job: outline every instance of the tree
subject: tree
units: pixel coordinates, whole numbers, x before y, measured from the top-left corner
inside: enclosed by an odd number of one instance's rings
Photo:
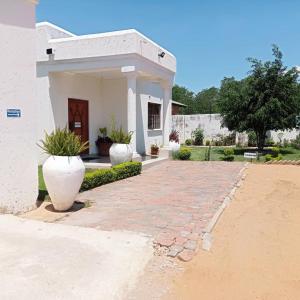
[[[212,88],[205,89],[199,92],[195,97],[195,101],[194,105],[196,113],[207,114],[218,113],[219,111],[218,103],[219,93],[219,89],[215,87],[210,87]]]
[[[180,112],[183,114],[190,114],[194,113],[194,93],[186,88],[178,85],[175,85],[172,90],[172,98],[174,101],[178,101],[188,106],[187,107],[183,107]]]
[[[229,130],[235,130],[239,132],[253,130],[256,135],[258,148],[263,150],[267,131],[272,130],[280,130],[291,129],[295,127],[295,117],[299,110],[299,86],[297,82],[298,73],[295,67],[288,70],[286,66],[283,66],[282,58],[282,54],[277,46],[273,45],[273,52],[274,60],[265,62],[251,58],[247,60],[251,63],[251,69],[248,77],[242,80],[238,81],[233,78],[225,78],[221,84],[219,105],[221,114],[223,118],[223,125],[228,127]]]

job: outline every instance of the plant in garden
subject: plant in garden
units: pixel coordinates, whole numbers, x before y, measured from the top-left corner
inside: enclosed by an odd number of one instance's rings
[[[185,144],[188,146],[192,145],[193,142],[192,139],[186,139]]]
[[[274,157],[278,157],[280,152],[280,149],[277,147],[272,147],[271,152],[272,152],[272,156]]]
[[[254,147],[257,146],[257,140],[255,132],[253,130],[249,130],[247,134],[248,134],[248,146]]]
[[[223,121],[223,125],[228,127],[229,130],[235,130],[239,132],[250,131],[254,131],[256,135],[256,142],[259,149],[263,150],[267,131],[272,130],[280,130],[291,129],[295,127],[295,117],[299,112],[300,105],[299,97],[298,72],[296,68],[287,69],[283,64],[282,59],[282,54],[277,46],[273,45],[273,50],[274,60],[265,62],[251,58],[247,60],[251,63],[251,68],[250,75],[242,80],[238,81],[233,78],[225,78],[221,84],[219,105]]]
[[[300,134],[299,134],[295,137],[297,138],[291,141],[291,146],[296,149],[300,149]]]
[[[82,142],[80,137],[75,134],[65,127],[62,129],[58,128],[54,130],[51,134],[45,133],[45,139],[40,141],[42,143],[37,145],[44,150],[47,154],[55,156],[77,156],[88,148],[88,141]]]
[[[195,146],[196,145],[203,145],[204,135],[203,129],[199,128],[195,129],[192,133],[192,134]]]
[[[156,144],[152,144],[151,147],[151,155],[158,155],[159,151],[159,146]]]
[[[169,141],[173,141],[174,142],[179,143],[179,132],[173,129],[170,134],[169,137]]]
[[[211,144],[210,140],[206,140],[205,143],[206,146],[210,146]]]
[[[112,118],[111,130],[110,133],[109,137],[113,143],[124,144],[130,144],[133,133],[132,131],[128,132],[128,133],[123,130],[122,126],[121,125],[118,129],[116,126],[116,124],[114,118]]]
[[[234,149],[232,148],[225,148],[223,151],[224,156],[223,159],[223,160],[228,161],[233,161],[234,159]]]
[[[175,155],[176,156],[175,158],[182,160],[189,160],[191,156],[192,153],[191,152],[188,148],[181,148]]]

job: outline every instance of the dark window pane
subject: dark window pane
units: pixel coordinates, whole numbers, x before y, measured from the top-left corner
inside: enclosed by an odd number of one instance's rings
[[[148,129],[160,129],[160,117],[161,105],[159,104],[152,103],[148,103]]]

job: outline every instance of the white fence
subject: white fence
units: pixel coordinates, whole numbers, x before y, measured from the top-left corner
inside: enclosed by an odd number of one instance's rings
[[[198,128],[203,129],[205,139],[210,139],[208,140],[216,139],[218,135],[226,136],[230,134],[230,131],[226,127],[222,128],[221,125],[222,118],[221,118],[220,114],[197,114],[193,115],[172,115],[172,129],[179,131],[179,137],[180,143],[184,143],[186,139],[190,139],[194,130]],[[287,140],[291,140],[296,138],[297,134],[299,134],[299,130],[293,129],[294,130],[278,131],[270,131],[267,136],[270,137],[276,142]],[[239,138],[245,141],[245,137],[241,134],[239,134]]]

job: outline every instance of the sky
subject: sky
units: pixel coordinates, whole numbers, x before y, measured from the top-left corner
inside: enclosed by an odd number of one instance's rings
[[[290,67],[300,64],[300,0],[139,0],[40,0],[37,10],[37,21],[49,21],[78,35],[135,28],[174,54],[177,60],[177,70],[175,82],[190,89],[196,93],[203,89],[218,86],[223,78],[233,76],[240,79],[246,76],[249,69],[249,64],[246,60],[247,57],[253,57],[264,60],[272,59],[271,44],[277,44],[283,53],[283,59],[285,64]]]

